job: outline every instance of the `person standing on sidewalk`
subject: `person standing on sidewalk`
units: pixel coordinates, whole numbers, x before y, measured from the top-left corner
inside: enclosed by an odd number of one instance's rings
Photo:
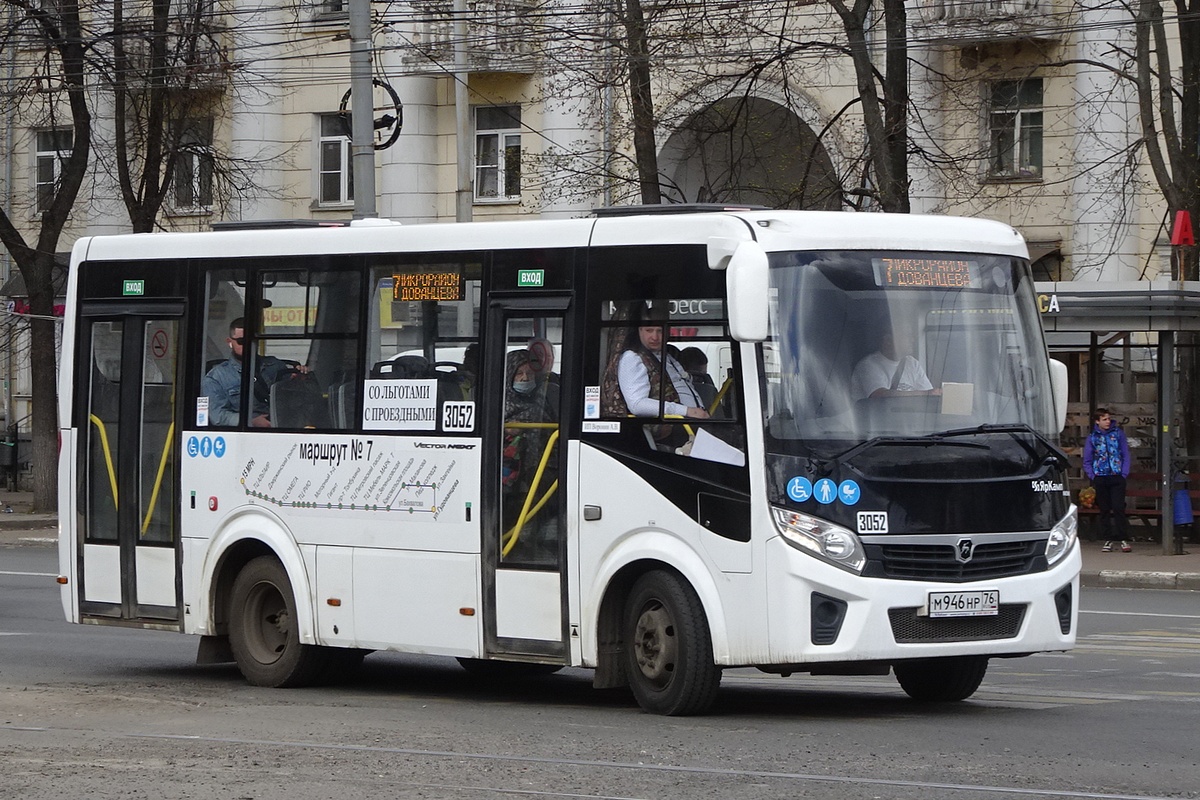
[[[1125,511],[1126,480],[1130,471],[1130,455],[1126,436],[1119,426],[1114,423],[1109,412],[1101,408],[1093,413],[1093,429],[1085,441],[1083,455],[1083,470],[1095,489],[1102,531],[1105,539],[1103,552],[1112,552],[1114,540],[1119,540],[1121,552],[1131,552],[1128,522]]]

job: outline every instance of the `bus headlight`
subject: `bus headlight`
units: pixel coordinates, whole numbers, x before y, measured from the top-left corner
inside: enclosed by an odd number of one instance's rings
[[[824,520],[786,509],[772,507],[775,525],[785,540],[794,547],[850,572],[861,573],[866,561],[865,552],[858,537],[847,529]]]
[[[1047,543],[1045,553],[1048,565],[1052,565],[1062,558],[1070,549],[1077,537],[1078,519],[1077,507],[1072,504],[1067,514],[1052,528]]]

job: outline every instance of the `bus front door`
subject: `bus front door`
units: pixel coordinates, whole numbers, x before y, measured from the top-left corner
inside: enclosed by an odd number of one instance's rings
[[[560,362],[564,342],[566,298],[543,298],[520,301],[493,300],[489,309],[489,333],[485,379],[491,403],[485,441],[484,507],[487,511],[484,549],[485,645],[488,656],[516,655],[544,661],[565,659],[567,636],[566,550],[567,518],[566,441],[562,438],[560,397],[565,397]]]
[[[77,417],[80,438],[78,500],[80,522],[80,616],[170,625],[180,622],[178,458],[175,427],[178,378],[178,344],[183,320],[162,307],[131,314],[128,307],[113,309],[93,307],[82,320],[86,335],[81,346]]]

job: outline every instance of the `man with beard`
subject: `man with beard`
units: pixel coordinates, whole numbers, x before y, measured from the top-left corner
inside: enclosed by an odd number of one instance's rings
[[[239,317],[231,321],[226,341],[230,351],[229,358],[215,365],[202,380],[200,395],[209,398],[209,424],[215,426],[236,426],[240,424],[240,400],[242,373],[245,355],[245,341],[244,318]],[[273,356],[262,356],[255,359],[256,371],[251,389],[251,427],[271,427],[268,403],[270,386],[292,372],[309,372],[306,366],[295,367]]]

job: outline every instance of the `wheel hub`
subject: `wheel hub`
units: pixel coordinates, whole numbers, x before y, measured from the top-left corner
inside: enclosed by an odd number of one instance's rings
[[[256,586],[251,594],[247,609],[250,637],[249,644],[253,652],[253,657],[261,663],[271,663],[278,659],[285,651],[290,630],[290,617],[286,603],[276,587],[267,583]]]
[[[665,685],[670,679],[674,671],[678,655],[678,645],[673,622],[670,615],[660,603],[644,609],[637,622],[633,640],[636,661],[643,675],[657,685]]]

